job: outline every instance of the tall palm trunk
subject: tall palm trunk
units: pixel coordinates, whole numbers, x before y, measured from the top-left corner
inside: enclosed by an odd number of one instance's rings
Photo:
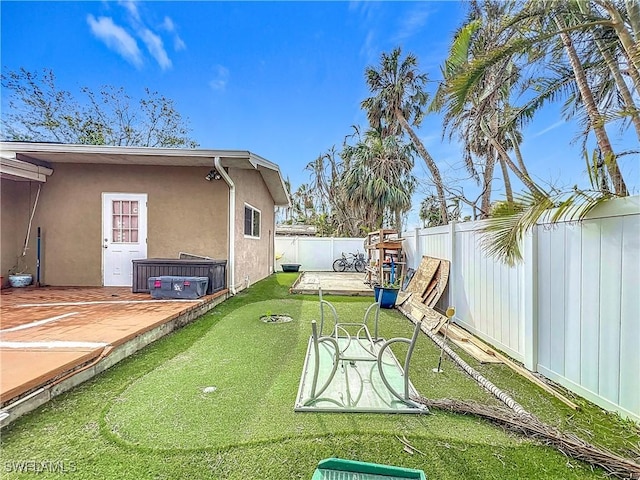
[[[497,139],[495,135],[491,132],[487,126],[483,124],[481,127],[491,145],[496,151],[500,159],[505,162],[514,173],[523,183],[529,190],[533,194],[537,196],[546,196],[533,181],[528,174],[523,172],[516,166],[503,145]]]
[[[509,173],[507,166],[505,161],[500,157],[499,159],[500,165],[502,172],[505,190],[505,194],[507,202],[513,203],[513,192],[510,180]]]
[[[499,154],[498,157],[502,171],[507,201],[511,203],[513,200],[513,193],[511,187],[508,171],[504,159]],[[496,114],[491,116],[490,122],[490,126],[492,133],[496,137],[498,136],[499,132],[498,118]],[[495,162],[495,154],[494,156],[494,164]]]
[[[636,106],[631,93],[618,67],[618,65],[611,53],[603,46],[601,40],[596,40],[596,42],[608,67],[611,72],[621,97],[627,110],[631,112],[631,119],[636,131],[639,141],[640,139],[640,116],[638,113],[638,107]]]
[[[638,113],[638,108],[635,104],[633,97],[620,71],[619,65],[618,63],[605,44],[600,36],[602,30],[598,29],[595,33],[594,37],[594,41],[613,77],[619,93],[623,101],[627,111],[631,112],[631,119],[637,134],[639,141],[640,139],[640,116]]]
[[[626,29],[624,20],[621,14],[613,3],[608,0],[596,0],[596,3],[602,6],[609,14],[612,21],[612,25],[623,47],[631,61],[630,67],[640,71],[640,45],[633,38],[632,34]]]
[[[628,66],[626,73],[629,75],[633,82],[636,92],[640,92],[640,71],[637,70],[632,66],[630,57],[625,50],[621,50],[624,56],[627,61]]]
[[[440,205],[440,212],[443,224],[448,224],[448,217],[445,194],[442,179],[437,166],[419,138],[409,124],[402,113],[398,110],[396,110],[395,115],[397,119],[411,139],[414,145],[425,162],[432,176],[436,189],[436,191]]]
[[[493,136],[489,136],[488,138],[493,147],[496,149],[501,158],[509,167],[513,172],[534,195],[538,196],[540,195],[545,196],[545,195],[530,177],[529,175],[524,173],[516,166],[503,145],[499,142]]]
[[[489,218],[491,210],[491,199],[493,174],[496,160],[495,152],[491,152],[493,153],[486,156],[485,168],[483,176],[483,190],[481,202],[481,219]]]
[[[575,77],[578,88],[598,144],[603,156],[606,160],[607,171],[612,181],[615,193],[621,196],[628,196],[628,191],[621,172],[618,166],[617,160],[604,126],[604,120],[598,109],[591,90],[589,87],[585,73],[569,34],[563,30],[566,26],[562,20],[556,16],[554,20],[560,31],[561,38]]]
[[[525,165],[516,135],[509,131],[509,136],[510,136],[514,151],[519,168],[522,173],[528,177],[529,175],[528,171]]]

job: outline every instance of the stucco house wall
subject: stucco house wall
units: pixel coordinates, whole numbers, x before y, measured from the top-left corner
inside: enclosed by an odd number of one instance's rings
[[[145,253],[135,241],[127,248],[103,232],[103,201],[118,200],[117,193],[126,201],[137,199],[126,194],[144,194],[147,201],[146,209],[140,209],[139,221],[147,220],[146,258],[177,258],[180,252],[228,260],[228,287],[238,290],[272,274],[274,261],[275,205],[288,205],[289,199],[278,166],[248,151],[200,150],[1,142],[0,173],[2,180],[2,275],[6,275],[21,251],[36,193],[41,188],[29,238],[26,262],[32,274],[36,271],[36,228],[42,228],[41,284],[56,286],[100,286],[106,282],[103,272],[107,272],[108,284],[118,284],[120,272],[126,273],[128,258],[143,258]],[[244,235],[245,204],[260,211],[261,222],[259,238]],[[230,225],[231,182],[235,187],[234,225]],[[233,232],[233,258],[229,258],[231,233]],[[109,262],[105,268],[104,252],[109,252]]]
[[[0,182],[0,203],[2,207],[0,215],[0,275],[6,277],[11,269],[16,266],[17,258],[22,253],[30,211],[29,193],[31,188],[35,196],[37,189],[37,182],[19,182],[3,179]]]
[[[229,169],[229,174],[236,186],[235,231],[235,281],[237,289],[241,289],[271,274],[274,261],[274,246],[275,210],[273,201],[260,173],[254,170],[236,169]],[[245,203],[261,211],[260,239],[245,236],[244,228]]]
[[[222,182],[209,182],[203,179],[209,169],[190,167],[171,167],[124,165],[54,164],[54,172],[43,185],[33,222],[27,259],[33,274],[35,270],[36,239],[34,233],[39,225],[42,229],[42,254],[41,283],[56,286],[102,286],[102,193],[147,193],[148,222],[147,253],[148,258],[158,257],[177,258],[180,251],[222,259],[227,259],[227,245],[228,187]],[[15,232],[24,238],[27,221]],[[2,230],[16,221],[2,218]],[[38,190],[35,181],[31,192]]]

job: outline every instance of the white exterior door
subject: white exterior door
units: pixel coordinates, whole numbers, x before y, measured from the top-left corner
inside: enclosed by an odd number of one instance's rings
[[[147,194],[102,193],[103,216],[103,233],[102,237],[103,267],[103,286],[132,286],[132,260],[147,257]]]

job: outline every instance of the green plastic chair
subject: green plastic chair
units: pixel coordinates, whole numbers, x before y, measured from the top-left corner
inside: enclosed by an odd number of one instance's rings
[[[406,479],[413,479],[426,480],[426,476],[422,470],[411,469],[407,468],[371,463],[349,460],[334,458],[329,458],[319,462],[318,466],[313,475],[311,480],[383,480]]]

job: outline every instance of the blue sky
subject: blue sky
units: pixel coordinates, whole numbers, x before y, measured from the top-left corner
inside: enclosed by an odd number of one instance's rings
[[[418,56],[420,68],[435,82],[430,85],[434,93],[452,34],[466,15],[463,2],[145,2],[113,1],[91,2],[25,2],[1,1],[1,61],[3,72],[23,67],[29,70],[53,69],[59,87],[76,93],[85,85],[96,91],[103,85],[123,86],[134,99],[143,96],[145,86],[174,100],[179,112],[189,120],[193,136],[203,148],[249,150],[278,164],[295,188],[309,178],[303,167],[334,145],[339,147],[353,125],[367,126],[359,103],[368,96],[364,75],[365,67],[377,64],[381,53],[398,46]],[[579,128],[562,120],[558,108],[549,108],[524,131],[523,153],[530,170],[539,180],[562,185],[588,185],[579,145],[570,143]],[[418,132],[447,179],[464,179],[459,146],[441,138],[441,118],[429,116]],[[628,185],[636,195],[640,183],[637,159],[627,159],[622,165]],[[630,148],[637,139],[610,129],[615,146]],[[416,175],[426,180],[426,171],[417,157]],[[461,181],[466,193],[474,192],[476,187]],[[416,210],[425,188],[416,195]],[[414,210],[409,223],[418,222]]]

